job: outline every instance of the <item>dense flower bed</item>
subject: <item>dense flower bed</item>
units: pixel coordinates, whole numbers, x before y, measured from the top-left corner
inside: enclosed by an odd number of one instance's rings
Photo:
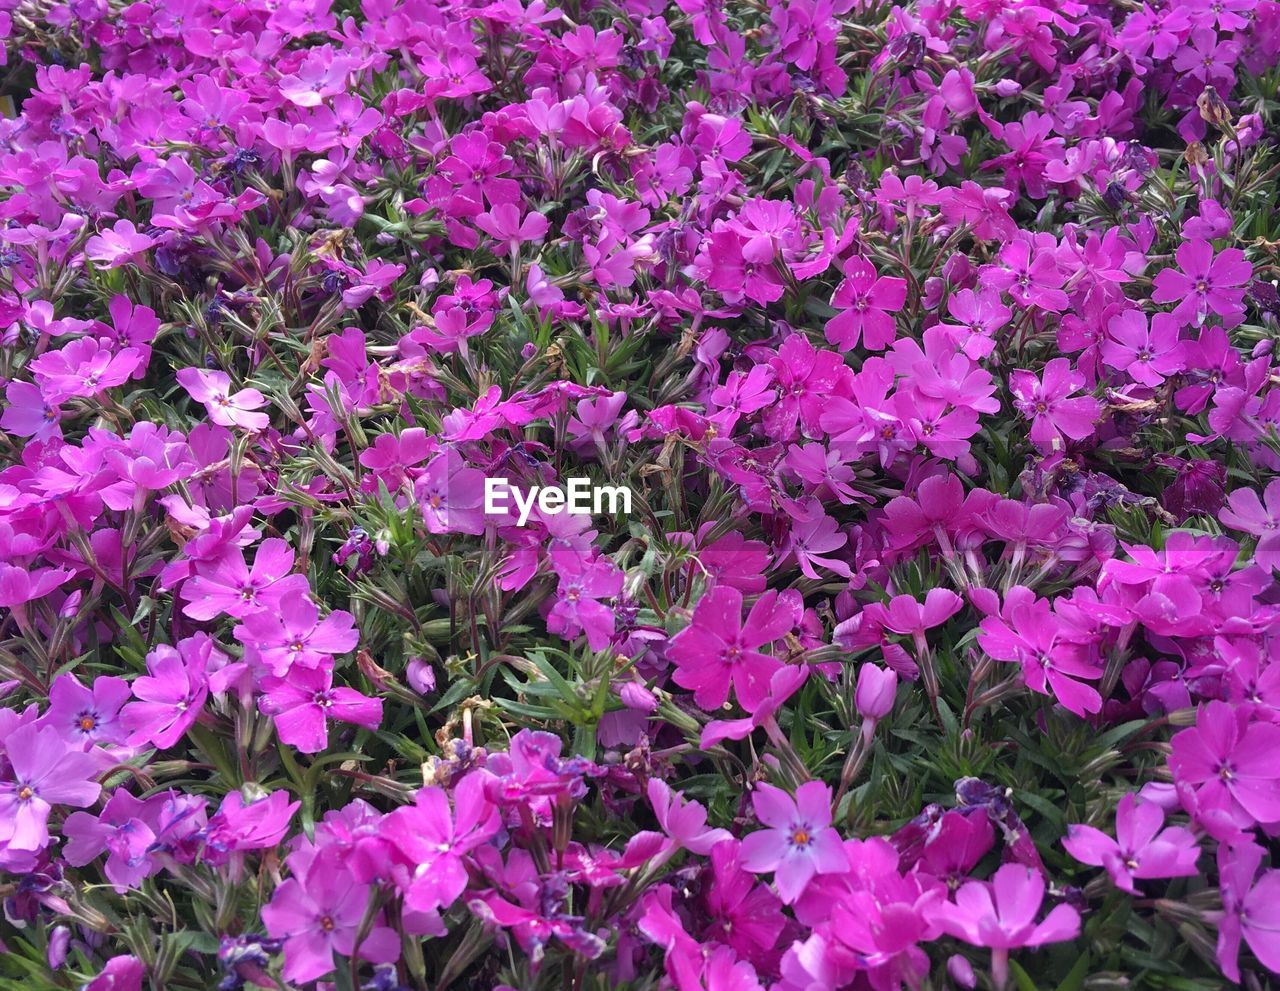
[[[0,989],[242,988],[797,991],[850,989],[1261,989],[1280,966],[1280,489],[1276,155],[1280,1],[909,0],[528,0],[0,0],[9,117],[0,123],[0,896]],[[503,477],[522,490],[580,479],[631,489],[633,503],[582,516],[535,507],[486,512],[486,485]]]

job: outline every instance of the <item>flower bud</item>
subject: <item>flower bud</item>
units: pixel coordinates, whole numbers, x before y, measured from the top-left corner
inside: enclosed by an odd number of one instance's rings
[[[406,678],[410,686],[421,695],[428,695],[436,690],[436,675],[431,665],[421,658],[415,657],[408,662],[406,670]]]
[[[71,930],[66,926],[60,925],[55,927],[50,935],[47,948],[47,961],[50,968],[54,970],[60,969],[66,961],[71,935]]]
[[[867,663],[859,669],[855,695],[855,703],[858,711],[864,719],[879,720],[885,716],[892,710],[895,698],[897,685],[897,676],[893,671],[882,669],[873,664]]]
[[[644,713],[652,713],[658,708],[658,701],[651,691],[641,682],[632,680],[624,684],[619,691],[620,699],[627,708]]]
[[[955,983],[964,989],[973,989],[976,985],[976,976],[970,963],[965,957],[959,954],[954,954],[948,958],[946,966],[948,974]]]

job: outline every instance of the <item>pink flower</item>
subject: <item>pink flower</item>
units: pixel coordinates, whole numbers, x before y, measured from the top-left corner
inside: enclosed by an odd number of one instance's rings
[[[1238,956],[1242,938],[1264,966],[1274,973],[1280,973],[1280,887],[1280,870],[1271,869],[1258,873],[1264,851],[1254,843],[1246,841],[1238,843],[1224,843],[1217,849],[1223,915],[1218,925],[1217,959],[1225,975],[1233,982],[1240,982]]]
[[[614,598],[622,593],[624,578],[622,571],[609,559],[600,554],[592,557],[569,550],[551,552],[551,559],[559,579],[557,597],[547,616],[547,627],[550,632],[570,640],[585,632],[589,648],[594,651],[604,650],[616,630],[614,612],[599,600]]]
[[[726,702],[732,685],[740,704],[752,712],[767,696],[772,675],[781,667],[781,662],[757,649],[778,639],[795,625],[799,618],[792,602],[774,590],[767,591],[757,600],[744,624],[742,617],[743,595],[738,589],[720,584],[698,601],[691,625],[671,639],[666,656],[678,666],[674,678],[677,684],[694,691],[694,700],[705,709],[717,709]]]
[[[840,836],[831,826],[831,789],[820,781],[809,781],[797,788],[794,799],[782,789],[764,782],[758,783],[751,799],[756,815],[767,828],[750,834],[742,841],[742,867],[753,873],[775,872],[775,887],[786,904],[795,903],[814,875],[837,873],[847,870],[849,865]]]
[[[866,349],[880,352],[896,338],[895,314],[905,305],[907,282],[902,278],[878,276],[873,266],[865,259],[853,257],[845,265],[845,277],[837,287],[831,299],[831,305],[842,311],[827,322],[825,330],[828,341],[843,351],[853,349],[861,338]]]
[[[685,799],[681,793],[675,792],[664,782],[656,777],[648,781],[647,794],[661,829],[679,846],[703,857],[719,844],[733,838],[725,829],[706,827],[707,812],[705,808],[695,801]]]
[[[127,347],[117,351],[90,337],[83,337],[72,341],[59,350],[49,351],[32,361],[29,366],[39,385],[47,403],[55,406],[66,399],[74,397],[92,398],[127,381],[141,363],[141,353],[136,349]]]
[[[1257,720],[1248,706],[1236,708],[1226,702],[1211,701],[1199,709],[1195,726],[1181,731],[1172,737],[1169,764],[1177,782],[1194,790],[1196,804],[1200,809],[1224,811],[1239,829],[1247,829],[1258,823],[1280,823],[1280,768],[1275,760],[1280,748],[1280,725]]]
[[[1030,438],[1042,452],[1050,452],[1062,449],[1064,436],[1078,441],[1090,435],[1101,413],[1102,406],[1092,395],[1072,398],[1071,394],[1084,387],[1084,377],[1071,369],[1071,361],[1063,356],[1049,360],[1039,380],[1032,371],[1016,370],[1010,374],[1010,388],[1015,398],[1015,405],[1026,418],[1032,421]]]
[[[522,242],[542,240],[549,228],[549,222],[545,216],[534,211],[522,217],[520,207],[512,203],[495,203],[489,211],[480,213],[475,219],[476,226],[499,242],[495,249],[498,254],[514,255]]]
[[[104,269],[116,268],[129,263],[148,250],[156,243],[154,239],[138,231],[130,220],[121,219],[116,221],[113,228],[89,238],[85,245],[85,255]]]
[[[991,882],[970,881],[957,890],[954,902],[939,902],[932,909],[933,920],[947,933],[973,945],[992,948],[993,982],[997,989],[1004,987],[1007,979],[1007,950],[1075,939],[1080,930],[1080,916],[1076,909],[1066,904],[1056,905],[1042,923],[1035,921],[1044,897],[1046,885],[1041,873],[1022,864],[1007,863],[996,872]]]
[[[429,462],[424,472],[415,482],[414,488],[416,500],[430,533],[462,533],[479,534],[484,532],[483,495],[485,476],[480,470],[466,466],[456,450],[451,448],[440,453]]]
[[[1280,478],[1268,484],[1261,499],[1255,489],[1237,488],[1227,498],[1228,507],[1219,513],[1219,519],[1227,526],[1258,536],[1259,540],[1255,549],[1255,559],[1258,564],[1271,569],[1280,568]]]
[[[308,594],[309,587],[305,576],[290,572],[294,561],[294,552],[283,539],[273,538],[263,542],[257,550],[251,570],[245,563],[240,548],[230,548],[211,566],[198,564],[198,573],[182,587],[182,597],[187,601],[182,612],[196,620],[212,619],[223,614],[242,619],[251,613],[263,610],[278,610],[283,599],[291,593]]]
[[[1141,800],[1132,791],[1122,798],[1117,807],[1115,839],[1093,827],[1081,824],[1070,825],[1062,846],[1076,859],[1085,864],[1105,867],[1117,887],[1136,895],[1134,880],[1196,875],[1200,849],[1195,836],[1188,830],[1175,826],[1162,829],[1165,817],[1163,809],[1155,803]]]
[[[137,958],[131,955],[119,955],[109,959],[100,973],[82,986],[81,991],[141,991],[143,979],[146,973],[145,965]]]
[[[451,812],[447,793],[440,787],[420,788],[414,805],[397,809],[384,819],[383,833],[412,867],[411,874],[400,883],[405,889],[405,905],[417,911],[427,912],[451,906],[466,888],[468,877],[463,858],[469,851],[484,843],[498,831],[500,820],[497,808],[485,797],[486,777],[485,773],[472,773],[463,778],[453,790],[454,807]]]
[[[332,687],[333,670],[328,665],[315,668],[293,667],[286,678],[270,676],[262,680],[263,695],[259,701],[259,709],[273,719],[281,741],[305,753],[317,753],[324,749],[328,740],[328,721],[335,720],[375,729],[380,725],[382,717],[382,700],[369,698],[346,686]]]
[[[227,427],[238,426],[254,432],[265,430],[270,422],[267,414],[254,411],[267,404],[267,400],[259,390],[250,388],[237,391],[233,396],[230,392],[231,377],[224,372],[190,367],[177,370],[176,378],[192,398],[205,405],[210,421],[218,425]]]
[[[1186,324],[1203,324],[1210,314],[1217,314],[1228,329],[1237,326],[1243,319],[1245,286],[1252,275],[1252,267],[1240,248],[1226,248],[1215,257],[1212,244],[1200,239],[1193,239],[1180,245],[1174,253],[1180,269],[1166,268],[1155,275],[1152,299],[1158,303],[1177,303],[1172,315]]]
[[[977,640],[980,646],[994,659],[1021,663],[1027,687],[1041,694],[1052,694],[1067,709],[1081,716],[1100,711],[1102,699],[1097,690],[1082,682],[1101,678],[1102,670],[1094,664],[1088,647],[1073,640],[1047,600],[1037,598],[1033,591],[1022,586],[1014,586],[1007,593],[1000,613],[983,618]]]
[[[860,716],[865,720],[878,721],[891,712],[894,704],[898,680],[895,672],[878,667],[870,663],[864,663],[859,667],[855,692],[855,705]]]

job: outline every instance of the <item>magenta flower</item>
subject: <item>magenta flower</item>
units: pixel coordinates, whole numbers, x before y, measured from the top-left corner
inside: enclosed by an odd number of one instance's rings
[[[486,774],[472,773],[463,778],[453,790],[454,807],[451,812],[447,793],[440,787],[420,788],[414,805],[397,809],[384,820],[383,833],[411,866],[411,874],[400,883],[405,891],[405,904],[416,911],[428,912],[451,906],[466,888],[468,876],[462,859],[466,854],[492,837],[501,825],[498,811],[486,796]]]
[[[329,662],[332,657],[349,652],[357,645],[359,638],[351,613],[336,609],[320,620],[318,607],[309,595],[296,592],[284,596],[276,609],[250,613],[234,631],[236,638],[253,649],[259,659],[274,675],[282,677],[295,665],[307,668],[316,668]]]
[[[221,426],[231,427],[236,426],[255,432],[265,430],[270,422],[267,414],[254,411],[267,404],[267,400],[259,390],[251,388],[243,389],[231,394],[230,390],[231,378],[225,372],[194,368],[184,368],[177,371],[176,378],[192,398],[205,405],[210,421]]]
[[[1064,436],[1076,441],[1090,436],[1101,413],[1101,404],[1091,396],[1071,397],[1073,393],[1085,387],[1085,377],[1072,370],[1070,359],[1059,357],[1047,362],[1039,379],[1032,371],[1016,370],[1010,374],[1010,388],[1015,398],[1015,406],[1032,423],[1030,438],[1042,452],[1051,452],[1062,449]]]
[[[744,624],[742,617],[743,595],[738,589],[720,584],[699,600],[690,625],[671,639],[666,655],[677,667],[674,679],[681,686],[693,690],[695,702],[705,709],[717,709],[728,700],[731,685],[743,709],[753,711],[767,696],[772,675],[781,667],[781,662],[758,649],[782,637],[798,620],[792,601],[773,590],[767,591],[755,602]]]
[[[189,638],[176,648],[163,644],[156,647],[147,657],[148,674],[136,678],[130,686],[136,700],[125,705],[121,712],[121,720],[129,735],[126,741],[129,746],[151,745],[161,749],[172,747],[197,720],[208,696],[207,665],[212,643],[206,639],[202,643]]]
[[[1117,807],[1115,840],[1096,828],[1081,824],[1070,825],[1062,846],[1076,859],[1085,864],[1104,867],[1117,887],[1136,895],[1135,879],[1154,879],[1196,875],[1200,848],[1194,835],[1183,827],[1172,826],[1162,829],[1165,818],[1164,810],[1154,802],[1142,801],[1132,791],[1122,798]]]
[[[270,903],[262,907],[261,916],[269,934],[284,941],[285,964],[282,974],[285,980],[295,984],[307,983],[334,971],[336,953],[346,956],[353,954],[369,904],[373,886],[355,883],[347,871],[337,869],[323,856],[307,861],[307,869],[283,882],[275,889]],[[399,956],[400,940],[394,930],[376,923],[359,943],[359,957],[375,962],[391,962]],[[299,854],[289,857],[292,865]]]
[[[827,340],[844,352],[856,347],[860,338],[867,350],[879,351],[891,344],[896,336],[895,315],[905,305],[907,284],[903,278],[878,276],[873,266],[864,259],[853,256],[845,265],[845,277],[837,287],[831,299],[831,305],[842,311],[827,322],[825,329]]]
[[[1252,267],[1240,248],[1227,248],[1215,256],[1212,245],[1205,240],[1195,239],[1181,243],[1174,253],[1180,269],[1165,268],[1155,276],[1152,300],[1158,303],[1177,303],[1172,315],[1186,324],[1202,325],[1212,314],[1216,314],[1228,329],[1239,324],[1243,318],[1245,287],[1252,274]]]
[[[1280,769],[1274,757],[1280,750],[1280,725],[1255,719],[1248,707],[1236,708],[1225,702],[1211,701],[1199,709],[1195,726],[1179,732],[1172,737],[1169,765],[1177,782],[1193,790],[1197,807],[1209,811],[1223,811],[1240,830],[1250,828],[1256,823],[1270,824],[1280,822]]]
[[[820,781],[809,781],[797,788],[794,798],[782,789],[764,782],[758,783],[752,797],[753,807],[760,822],[768,828],[751,833],[742,842],[742,867],[753,873],[775,872],[775,886],[786,905],[796,902],[814,875],[838,873],[848,869],[848,860],[839,834],[832,828],[831,789]]]
[[[305,753],[318,753],[326,747],[328,738],[328,721],[335,720],[375,729],[380,725],[382,717],[382,700],[369,698],[348,687],[332,685],[333,670],[328,665],[316,668],[292,667],[285,678],[270,676],[263,680],[259,709],[273,719],[281,741]]]
[[[96,801],[102,789],[95,779],[100,763],[77,746],[69,745],[54,728],[27,724],[12,730],[2,741],[12,780],[0,780],[0,863],[7,854],[39,851],[49,844],[48,819],[54,805],[84,808]]]
[[[933,920],[947,933],[973,945],[991,948],[993,980],[997,989],[1003,988],[1007,980],[1008,950],[1074,939],[1080,932],[1080,917],[1077,909],[1065,904],[1055,906],[1042,923],[1035,922],[1044,897],[1046,885],[1042,874],[1022,864],[1007,863],[996,872],[991,882],[971,881],[957,889],[954,902],[938,902],[932,909]]]

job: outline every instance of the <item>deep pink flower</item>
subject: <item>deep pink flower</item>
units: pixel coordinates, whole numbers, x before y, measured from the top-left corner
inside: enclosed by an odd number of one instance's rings
[[[468,876],[462,859],[465,855],[494,835],[500,826],[499,812],[486,796],[486,776],[482,773],[473,773],[463,778],[453,790],[454,808],[450,809],[449,796],[441,787],[420,788],[414,805],[397,809],[384,820],[383,833],[411,866],[409,876],[402,881],[406,905],[416,911],[432,911],[450,906],[465,890]]]
[[[738,589],[725,585],[719,585],[698,601],[691,624],[674,637],[667,648],[667,656],[677,667],[674,679],[678,685],[694,690],[694,700],[705,709],[716,710],[728,700],[731,685],[742,707],[752,712],[767,696],[771,677],[782,666],[779,660],[758,650],[781,637],[796,624],[798,617],[791,601],[774,590],[766,591],[754,604],[744,623],[742,618],[743,596]]]
[[[839,834],[832,828],[831,789],[820,781],[808,781],[797,789],[794,798],[782,789],[764,782],[757,784],[751,799],[758,819],[766,828],[749,834],[742,842],[742,867],[753,873],[775,872],[775,885],[783,901],[788,904],[796,902],[814,875],[836,873],[848,869],[848,861]]]
[[[878,275],[874,267],[865,259],[853,257],[844,265],[845,276],[832,295],[831,305],[842,311],[827,322],[825,330],[828,341],[843,351],[856,347],[860,339],[867,350],[879,351],[891,344],[896,336],[895,315],[905,305],[907,284],[905,279]]]
[[[1047,362],[1039,379],[1032,371],[1016,370],[1010,374],[1010,387],[1020,412],[1033,423],[1029,438],[1043,451],[1048,452],[1062,449],[1064,436],[1078,441],[1091,435],[1102,410],[1101,404],[1092,396],[1071,397],[1085,385],[1084,377],[1071,369],[1070,359],[1059,357]]]

